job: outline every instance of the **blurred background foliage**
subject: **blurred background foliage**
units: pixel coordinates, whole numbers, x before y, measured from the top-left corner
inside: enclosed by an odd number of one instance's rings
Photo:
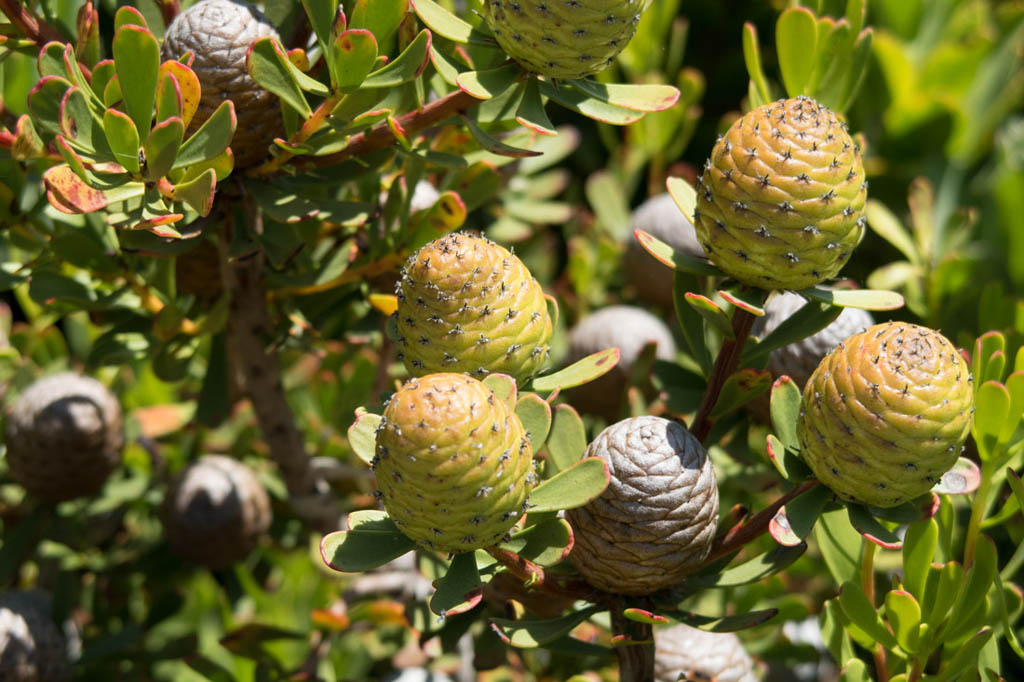
[[[590,652],[509,651],[476,619],[455,617],[440,623],[408,600],[415,580],[373,592],[360,577],[340,577],[321,568],[316,541],[289,509],[283,484],[268,465],[249,404],[212,400],[206,383],[215,363],[226,363],[220,336],[152,347],[147,336],[155,321],[143,313],[141,288],[126,282],[169,282],[174,263],[117,251],[108,228],[96,216],[66,216],[49,209],[37,169],[2,155],[0,166],[0,288],[10,291],[0,317],[11,347],[0,350],[0,375],[8,408],[31,379],[69,367],[93,370],[122,398],[129,420],[125,464],[97,500],[66,502],[52,509],[28,503],[0,465],[1,586],[47,585],[80,653],[79,679],[240,680],[300,679],[300,672],[327,680],[383,679],[393,668],[424,665],[456,676],[466,632],[475,642],[475,662],[484,680],[561,680],[607,660]],[[925,323],[967,347],[985,330],[1002,330],[1016,348],[1024,337],[1024,6],[1021,0],[871,0],[867,23],[875,28],[869,73],[848,115],[851,130],[864,133],[871,200],[870,232],[842,274],[863,286],[898,289],[909,305],[892,316]],[[756,27],[769,80],[780,82],[773,50],[776,18],[789,3],[775,0],[655,0],[640,24],[637,36],[602,81],[673,84],[682,91],[678,106],[623,128],[600,124],[560,108],[549,113],[562,134],[541,141],[546,155],[519,161],[487,156],[488,200],[469,205],[466,226],[511,245],[560,304],[562,332],[587,312],[617,302],[636,302],[620,264],[632,232],[630,212],[675,174],[693,180],[719,134],[742,112],[749,85],[740,40],[745,21]],[[280,339],[288,396],[315,455],[334,461],[332,489],[345,511],[373,506],[371,476],[354,458],[345,434],[356,406],[371,404],[388,385],[390,352],[382,316],[365,301],[367,293],[390,293],[392,281],[385,277],[343,291],[309,295],[286,308],[293,331]],[[275,520],[268,540],[242,564],[217,573],[179,563],[161,543],[157,511],[170,476],[198,453],[229,452],[256,467],[275,500]],[[845,559],[818,547],[784,573],[752,585],[707,593],[693,610],[740,612],[779,607],[778,624],[813,618],[836,589],[828,572]],[[776,476],[759,459],[765,438],[738,430],[712,451],[722,485],[722,507],[762,507]],[[745,633],[748,648],[781,680],[798,663],[818,667],[819,648],[776,624]],[[32,57],[8,53],[0,64],[3,125],[12,130],[38,75]],[[81,0],[42,0],[34,4],[43,16],[72,36]],[[287,37],[302,6],[290,0],[268,0],[265,11]],[[463,171],[432,171],[427,178],[442,191],[471,180]],[[101,43],[110,44],[117,0],[100,0]],[[1020,515],[1009,519],[996,541],[1010,545],[1024,540]],[[155,0],[136,3],[158,36],[164,23]],[[134,307],[139,331],[110,333],[109,324]],[[845,1],[803,2],[820,14],[843,15]],[[53,268],[29,281],[19,272],[25,258]],[[963,501],[939,518],[965,518]],[[295,226],[299,237],[317,233],[311,221]],[[877,565],[898,564],[898,555],[881,552]],[[553,356],[564,355],[564,334],[557,333]],[[186,297],[183,309],[203,305]],[[598,676],[613,679],[608,666]]]

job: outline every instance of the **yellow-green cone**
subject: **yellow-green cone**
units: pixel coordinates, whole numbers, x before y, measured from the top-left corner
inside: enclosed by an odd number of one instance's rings
[[[808,97],[798,97],[762,106],[741,117],[717,143],[699,181],[695,228],[708,256],[719,268],[742,282],[765,289],[800,289],[812,286],[838,274],[865,232],[864,206],[868,187],[859,149],[834,113]]]
[[[547,358],[553,328],[542,289],[521,261],[506,249],[486,239],[465,234],[451,234],[427,244],[408,260],[397,289],[398,307],[395,314],[400,356],[411,375],[420,376],[436,372],[464,372],[481,378],[490,373],[505,373],[522,382],[537,373]]]
[[[901,322],[887,322],[847,338],[822,361],[806,385],[797,429],[803,456],[817,477],[844,499],[879,507],[893,507],[928,492],[957,460],[962,444],[970,431],[973,415],[972,381],[967,364],[949,340],[934,330]]]
[[[465,374],[439,373],[408,381],[389,401],[377,434],[374,466],[378,490],[387,512],[402,532],[422,546],[442,551],[459,552],[490,546],[500,541],[523,513],[528,496],[535,483],[531,445],[519,418],[485,384]]]
[[[625,47],[633,36],[643,8],[643,0],[484,0],[484,16],[501,48],[528,70],[551,78],[574,79],[591,75],[605,68]]]

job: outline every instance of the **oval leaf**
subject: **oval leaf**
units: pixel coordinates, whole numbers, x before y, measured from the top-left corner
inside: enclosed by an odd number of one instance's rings
[[[563,404],[555,408],[551,427],[546,442],[548,468],[546,472],[549,476],[569,469],[583,457],[587,446],[585,429],[582,419],[573,407]],[[541,448],[541,443],[536,443],[535,450]]]
[[[350,445],[356,455],[368,465],[370,465],[375,455],[376,432],[382,420],[382,416],[358,410],[356,420],[349,428],[347,434]]]
[[[392,521],[385,517],[372,518],[353,526],[350,530],[330,533],[323,538],[320,546],[321,556],[325,564],[332,569],[343,572],[363,572],[380,566],[407,553],[415,548],[415,543],[399,531]]]
[[[607,463],[599,457],[589,457],[579,461],[569,468],[544,481],[533,491],[528,500],[530,513],[535,513],[564,510],[580,507],[601,495],[610,481],[610,475]]]
[[[483,588],[474,553],[466,552],[454,556],[448,570],[440,580],[435,582],[436,591],[430,598],[429,607],[433,612],[443,617],[467,612],[480,603],[483,595]]]
[[[148,131],[153,117],[157,80],[160,64],[159,46],[155,37],[146,28],[133,24],[126,23],[117,29],[113,40],[112,51],[126,111],[133,121],[141,137],[142,131]]]

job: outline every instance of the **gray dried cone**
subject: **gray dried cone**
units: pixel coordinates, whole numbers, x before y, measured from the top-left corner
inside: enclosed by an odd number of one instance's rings
[[[0,682],[61,682],[71,679],[71,667],[67,654],[65,639],[51,618],[49,595],[40,591],[0,591]]]
[[[874,324],[874,318],[866,311],[853,308],[844,308],[842,312],[834,321],[814,335],[775,350],[771,352],[768,367],[774,379],[784,375],[789,376],[801,390],[824,357],[849,336],[860,332]],[[756,319],[751,334],[763,339],[785,321],[798,312],[807,301],[798,294],[787,291],[778,291],[770,298],[765,306],[766,315]],[[749,411],[764,422],[769,421],[770,391],[761,395],[749,404]]]
[[[569,558],[589,583],[605,591],[632,595],[649,594],[677,583],[708,556],[718,523],[719,500],[715,474],[703,446],[680,424],[659,417],[643,416],[623,420],[605,429],[587,448],[586,456],[599,456],[608,463],[611,479],[605,493],[586,505],[566,512],[566,517],[574,531],[575,544]]]
[[[769,369],[775,377],[788,374],[801,390],[822,359],[845,339],[874,325],[874,320],[868,311],[852,308],[844,308],[841,314],[830,324],[812,336],[772,351],[770,356]],[[766,315],[756,320],[751,333],[762,339],[800,310],[807,301],[797,293],[788,292],[778,292],[771,297],[765,307]]]
[[[670,330],[662,320],[641,308],[621,305],[604,308],[584,318],[570,331],[567,363],[571,364],[589,355],[608,348],[620,348],[620,360],[615,368],[596,380],[571,391],[569,397],[572,405],[583,412],[599,415],[610,421],[618,417],[627,383],[635,363],[646,344],[653,342],[657,344],[656,358],[668,361],[675,359],[676,346]]]
[[[753,662],[736,635],[729,633],[715,633],[703,631],[684,624],[655,630],[655,682],[674,682],[679,679],[691,681],[708,682],[756,682]]]
[[[697,238],[693,225],[686,218],[668,193],[654,196],[643,203],[633,212],[631,229],[627,239],[627,248],[623,265],[628,281],[636,290],[640,299],[668,309],[673,309],[673,289],[674,271],[658,262],[643,248],[633,234],[632,229],[641,229],[674,248],[695,258],[706,259],[704,250]]]
[[[172,551],[183,559],[212,568],[225,568],[244,558],[256,545],[261,535],[268,530],[272,517],[269,497],[253,471],[245,465],[229,457],[218,455],[206,455],[189,465],[177,478],[168,492],[161,510],[161,516],[167,541]]]
[[[8,464],[13,478],[31,494],[46,501],[57,502],[96,494],[119,463],[124,442],[121,407],[116,397],[97,380],[72,373],[63,373],[40,379],[32,384],[23,392],[7,419],[5,435]]]
[[[191,134],[228,98],[233,102],[237,119],[236,133],[231,144],[236,166],[240,168],[254,164],[268,155],[268,146],[282,130],[281,118],[276,97],[262,88],[249,76],[246,66],[247,51],[252,42],[267,36],[278,37],[277,31],[265,16],[251,4],[229,0],[202,0],[178,15],[167,29],[162,48],[163,59],[178,59],[190,50],[196,57],[191,67],[199,79],[202,89],[200,104],[188,129]]]

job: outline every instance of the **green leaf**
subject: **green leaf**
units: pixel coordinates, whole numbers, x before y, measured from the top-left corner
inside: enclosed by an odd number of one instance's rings
[[[746,613],[740,613],[730,616],[703,616],[697,613],[678,614],[672,614],[673,618],[692,627],[699,628],[708,632],[736,632],[749,629],[766,623],[779,614],[779,609],[764,609],[760,611],[750,611]]]
[[[427,27],[431,29],[434,33],[457,43],[468,43],[475,32],[473,27],[432,0],[411,0],[415,12]]]
[[[569,633],[575,627],[595,614],[601,607],[591,606],[579,611],[575,611],[564,616],[547,620],[509,620],[505,618],[490,618],[491,627],[504,643],[519,649],[534,649]]]
[[[108,144],[117,162],[129,172],[135,174],[140,173],[139,156],[140,140],[135,126],[130,117],[115,109],[107,109],[104,113],[103,126]]]
[[[226,99],[192,136],[185,141],[180,148],[172,168],[180,168],[208,161],[218,156],[228,148],[235,131],[237,123],[233,102]]]
[[[699,574],[686,578],[685,583],[686,587],[715,588],[735,587],[756,582],[782,571],[803,555],[807,548],[807,544],[802,542],[793,546],[778,546],[773,549],[737,566],[710,574]]]
[[[517,398],[517,388],[515,379],[508,375],[497,373],[493,373],[483,379],[483,383],[502,400],[509,409],[514,410],[516,406]]]
[[[184,111],[181,87],[176,78],[170,71],[162,68],[159,73],[156,90],[156,112],[155,121],[160,122],[172,117],[182,118]]]
[[[855,579],[859,572],[859,561],[862,541],[862,537],[850,523],[845,509],[841,507],[837,509],[824,512],[815,528],[815,537],[825,562],[837,583],[843,583]]]
[[[407,241],[408,247],[412,249],[416,249],[425,244],[449,233],[461,227],[466,220],[467,212],[465,204],[457,193],[447,190],[441,194],[435,203],[429,209],[415,213],[408,226],[410,236]]]
[[[973,429],[975,438],[979,445],[979,453],[983,459],[990,455],[999,435],[1003,429],[1009,413],[1011,401],[1010,393],[1003,384],[993,381],[987,381],[977,388],[975,395],[975,404],[976,408]]]
[[[41,77],[56,76],[63,78],[68,76],[64,62],[64,55],[66,44],[58,41],[52,41],[45,44],[40,50],[36,60],[38,73]]]
[[[67,141],[77,149],[102,158],[112,156],[106,140],[106,136],[102,129],[102,122],[89,106],[86,93],[82,88],[76,86],[69,89],[65,92],[60,105],[60,121],[61,131]]]
[[[852,47],[854,34],[847,20],[836,21],[829,17],[824,17],[818,21],[818,46],[815,64],[811,78],[806,87],[807,92],[819,102],[831,108],[837,106],[842,89],[847,77],[846,68],[848,64],[848,51]]]
[[[552,411],[550,405],[534,393],[526,393],[516,402],[515,411],[528,435],[535,451],[543,447],[547,439],[552,423]]]
[[[809,301],[775,328],[756,345],[750,344],[742,355],[740,365],[745,366],[757,363],[768,356],[772,351],[812,336],[832,323],[843,312],[841,307],[815,301]]]
[[[462,116],[463,121],[478,144],[487,151],[500,156],[504,156],[512,158],[523,158],[540,156],[542,152],[515,147],[504,143],[488,134],[471,118],[467,116]]]
[[[349,91],[359,87],[372,70],[378,55],[378,45],[375,36],[369,31],[362,29],[346,30],[339,34],[333,43],[328,64],[330,68],[332,80],[337,89],[341,91]]]
[[[560,82],[556,89],[549,81],[539,81],[540,90],[543,95],[562,106],[594,120],[614,125],[628,125],[636,122],[644,116],[643,112],[638,112],[608,103],[587,95],[567,82]]]
[[[516,113],[516,121],[521,125],[539,134],[554,136],[558,133],[554,125],[547,116],[545,109],[545,103],[540,93],[540,89],[536,79],[528,79],[524,86],[522,98],[519,103]]]
[[[839,601],[843,611],[851,621],[868,635],[887,648],[894,649],[898,646],[895,638],[882,621],[874,606],[870,603],[861,586],[856,581],[847,581],[841,586]]]
[[[446,573],[435,585],[436,590],[429,601],[430,610],[443,617],[465,613],[479,604],[483,595],[483,588],[474,553],[466,552],[454,556]]]
[[[786,375],[773,382],[770,404],[771,421],[774,432],[786,448],[795,451],[799,450],[800,446],[796,428],[802,401],[801,391],[794,381]]]
[[[824,485],[819,485],[792,500],[784,507],[790,527],[795,536],[803,540],[810,534],[824,510],[832,500],[834,494]]]
[[[859,659],[851,659],[843,666],[840,676],[840,682],[872,682],[872,679],[868,672],[866,664]]]
[[[807,297],[837,306],[859,308],[867,310],[893,310],[904,306],[904,298],[897,292],[866,289],[856,290],[830,290],[818,287],[813,287],[797,292]]]
[[[553,566],[566,558],[571,550],[573,539],[572,529],[566,520],[558,518],[550,518],[528,526],[523,530],[513,533],[510,540],[500,545],[501,549],[506,549],[540,566]]]
[[[338,16],[338,10],[339,0],[302,0],[303,7],[320,45],[325,54],[329,52],[335,21]],[[332,70],[332,81],[337,76]]]
[[[372,511],[361,511],[351,513],[348,518],[349,530],[332,532],[324,536],[320,545],[321,557],[328,567],[341,572],[362,572],[375,568],[403,555],[415,548],[415,543],[399,531],[392,521],[384,512]]]
[[[985,627],[967,641],[957,652],[942,669],[939,674],[928,678],[930,682],[944,682],[958,679],[958,676],[976,665],[977,658],[981,650],[992,636],[993,632],[991,628]]]
[[[115,34],[112,46],[113,56],[126,111],[135,124],[137,131],[148,131],[153,117],[157,79],[160,65],[159,46],[155,37],[145,28],[132,24],[123,24]]]
[[[563,404],[555,408],[551,427],[547,438],[546,445],[548,456],[548,466],[553,473],[566,471],[574,465],[583,457],[587,444],[584,424],[575,409],[569,405]],[[539,442],[536,447],[541,447]]]
[[[146,162],[146,177],[151,180],[156,180],[165,176],[173,166],[184,137],[184,126],[181,118],[174,116],[159,123],[152,128],[144,147]],[[199,211],[203,216],[210,211],[205,212]]]
[[[921,610],[919,604],[909,592],[898,590],[891,590],[885,597],[886,618],[892,626],[897,641],[903,650],[911,654],[916,654],[920,648],[919,627],[921,620]]]
[[[303,118],[309,118],[313,113],[293,72],[293,66],[277,40],[268,35],[252,43],[249,48],[246,63],[249,74],[262,87],[277,96]]]
[[[627,84],[603,83],[587,79],[579,79],[571,81],[580,91],[600,101],[616,106],[640,112],[658,112],[670,109],[678,102],[680,94],[679,90],[673,86],[661,84]]]
[[[456,79],[457,86],[469,95],[481,100],[489,99],[502,94],[514,86],[522,75],[522,70],[516,63],[509,63],[493,69],[478,71],[466,71],[459,74]]]
[[[957,636],[970,631],[969,622],[978,609],[984,609],[985,600],[998,572],[998,557],[994,542],[983,534],[977,537],[973,562],[968,568],[963,586],[958,595],[951,614],[953,626],[947,631],[949,641],[955,640]]]
[[[47,189],[49,202],[59,209],[69,213],[88,213],[100,210],[114,203],[140,197],[145,193],[145,185],[141,182],[128,182],[105,191],[94,189],[81,180],[66,164],[48,169],[43,177]]]
[[[921,602],[925,597],[925,589],[938,540],[938,524],[933,518],[914,523],[909,525],[903,541],[903,586],[915,597]]]
[[[938,626],[945,618],[957,597],[963,578],[963,569],[959,563],[951,561],[941,566],[931,566],[925,588],[925,598],[920,601],[924,606],[923,621],[933,628]]]
[[[752,86],[752,92],[756,94],[759,101],[750,103],[754,107],[770,103],[773,99],[763,70],[756,29],[752,23],[746,22],[743,29],[742,44],[745,63]]]
[[[989,377],[992,373],[988,367],[993,357],[1001,355],[1005,356],[1006,348],[1006,340],[1005,335],[998,331],[990,331],[981,335],[975,342],[975,348],[972,359],[972,372],[975,380],[979,385],[986,380],[981,377]]]
[[[428,30],[423,30],[417,36],[401,54],[385,66],[369,74],[362,84],[361,88],[389,88],[398,86],[413,80],[421,74],[429,62],[431,35]]]
[[[785,447],[781,441],[769,433],[766,445],[769,458],[780,474],[788,481],[797,481],[812,478],[813,474],[807,465],[796,455],[794,450]]]
[[[408,8],[408,0],[357,0],[351,14],[349,28],[363,28],[372,32],[380,43],[387,41],[398,28]]]
[[[790,97],[806,94],[805,90],[815,65],[814,55],[817,51],[817,23],[815,15],[805,8],[793,7],[783,11],[776,24],[776,45],[779,64],[784,84]]]
[[[210,168],[198,176],[190,180],[182,182],[173,186],[171,197],[176,201],[183,201],[203,217],[207,216],[212,209],[215,195],[216,179],[216,173],[214,169]]]
[[[848,76],[845,81],[843,90],[835,111],[846,112],[859,90],[868,72],[872,53],[871,48],[873,37],[873,31],[869,28],[861,31],[854,43],[852,55],[847,66],[847,72]]]
[[[709,419],[716,421],[740,408],[769,389],[772,383],[771,373],[766,370],[761,370],[748,368],[735,372],[729,376],[722,387],[719,397],[709,415]]]
[[[127,6],[122,6],[116,11],[114,19],[114,28],[115,32],[123,26],[127,25],[138,26],[148,30],[148,25],[143,14],[138,10],[133,7]]]
[[[610,481],[610,476],[607,463],[599,457],[588,457],[577,462],[567,469],[546,480],[534,489],[528,500],[530,513],[537,513],[570,509],[582,506],[601,495]]]
[[[644,249],[659,262],[680,272],[698,275],[723,276],[722,272],[713,266],[703,261],[699,260],[680,250],[676,250],[643,230],[635,229],[634,236]]]
[[[922,261],[912,236],[893,213],[880,201],[872,199],[866,203],[866,213],[869,227],[876,233],[895,247],[912,263],[918,264]]]
[[[356,456],[370,466],[375,455],[376,439],[376,432],[382,420],[382,416],[366,412],[360,408],[356,414],[356,419],[347,431],[348,441]]]
[[[853,527],[868,540],[886,549],[898,549],[902,548],[902,542],[898,535],[886,527],[868,511],[866,507],[858,504],[848,503],[847,508],[849,519]]]
[[[1010,394],[1011,399],[1007,417],[997,438],[999,443],[1006,443],[1010,441],[1020,425],[1021,418],[1024,414],[1024,371],[1015,371],[1006,379],[1005,386]]]
[[[703,319],[727,339],[733,339],[734,335],[730,318],[715,302],[703,295],[687,292],[684,297],[687,303],[699,313]]]
[[[73,86],[68,80],[55,76],[45,76],[39,80],[29,93],[28,98],[28,107],[34,123],[39,129],[52,134],[60,133],[60,107],[66,92]]]
[[[620,358],[620,350],[616,348],[609,348],[590,355],[555,373],[533,379],[531,386],[532,390],[547,392],[571,388],[588,383],[602,376],[616,367]]]

